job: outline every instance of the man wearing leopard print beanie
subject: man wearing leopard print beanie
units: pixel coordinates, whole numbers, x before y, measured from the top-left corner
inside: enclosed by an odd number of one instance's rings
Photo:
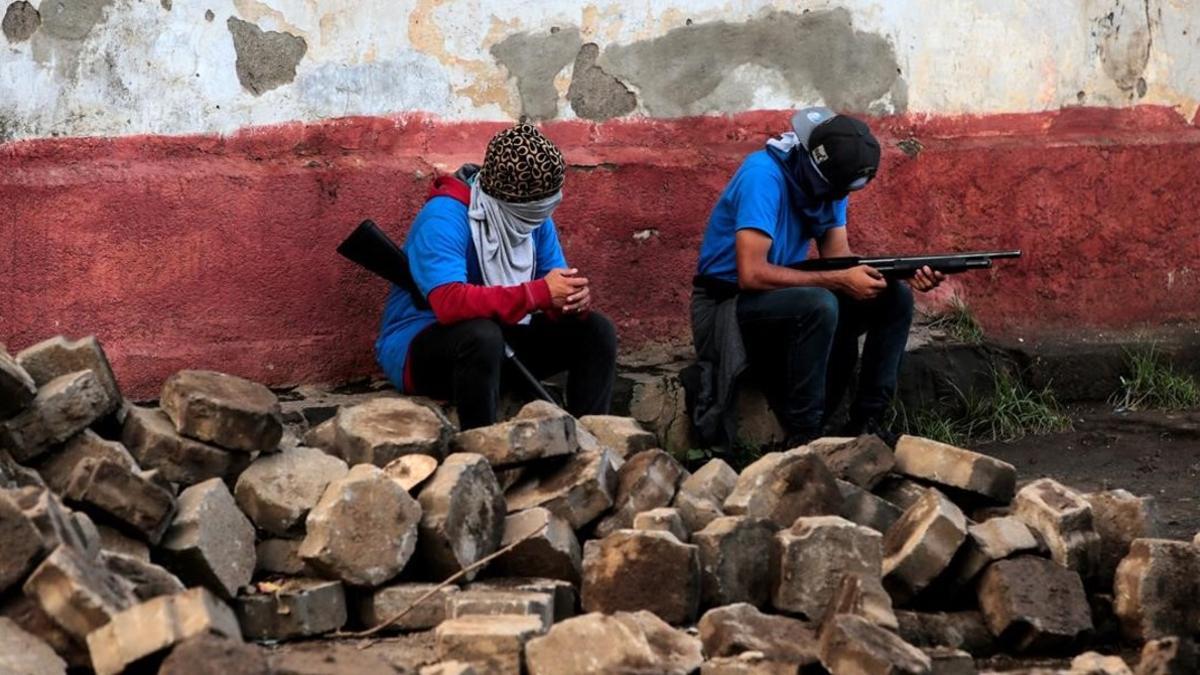
[[[501,385],[521,386],[520,378],[506,371],[506,343],[538,378],[567,371],[566,406],[576,416],[608,413],[615,370],[616,337],[612,322],[591,308],[590,281],[566,263],[551,214],[561,200],[566,166],[559,149],[532,125],[519,124],[496,133],[487,146],[482,167],[470,164],[434,181],[427,201],[413,223],[404,246],[420,298],[394,286],[388,298],[376,347],[377,358],[394,385],[403,392],[450,400],[457,408],[463,430],[495,423]]]

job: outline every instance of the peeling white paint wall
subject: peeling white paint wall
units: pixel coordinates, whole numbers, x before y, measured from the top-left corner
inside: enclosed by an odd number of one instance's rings
[[[838,1],[650,0],[640,3],[479,0],[29,0],[43,16],[43,25],[26,40],[0,34],[0,138],[230,131],[249,125],[356,115],[383,115],[422,112],[450,119],[506,119],[522,113],[518,83],[490,50],[513,34],[577,29],[580,40],[600,46],[599,67],[606,67],[606,48],[656,40],[671,31],[716,22],[738,25],[777,10],[792,13],[846,11],[854,29],[890,42],[900,83],[865,108],[876,113],[978,114],[1039,111],[1077,105],[1123,106],[1144,103],[1172,106],[1190,120],[1200,104],[1200,2],[1188,0],[849,0]],[[790,84],[779,69],[749,61],[724,71],[711,90],[685,107],[688,112],[731,113],[749,109],[778,109],[821,102],[821,89]],[[256,96],[239,81],[229,17],[302,38],[308,46],[290,82]],[[64,8],[83,16],[95,11],[98,21],[64,37],[50,34],[45,17]],[[577,116],[568,96],[574,65],[572,60],[553,76],[558,118]],[[622,82],[639,97],[632,115],[652,115],[635,83]]]

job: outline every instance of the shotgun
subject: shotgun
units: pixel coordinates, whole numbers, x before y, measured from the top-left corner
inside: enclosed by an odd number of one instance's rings
[[[999,259],[1015,259],[1021,256],[1021,250],[972,252],[912,256],[885,256],[863,257],[857,256],[818,258],[803,261],[791,268],[806,271],[826,271],[846,269],[862,265],[867,265],[881,272],[886,278],[899,279],[911,278],[921,268],[927,266],[933,270],[947,274],[953,274],[992,267],[993,261]]]
[[[364,220],[336,249],[338,254],[408,292],[418,308],[428,310],[430,305],[415,283],[405,252],[397,245],[371,220]],[[512,349],[506,343],[505,352],[507,359],[540,398],[557,406],[562,406],[517,357]]]

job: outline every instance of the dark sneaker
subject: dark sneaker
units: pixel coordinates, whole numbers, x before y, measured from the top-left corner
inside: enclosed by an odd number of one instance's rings
[[[890,447],[894,448],[900,435],[884,425],[878,417],[869,417],[862,421],[850,420],[841,432],[845,436],[875,435]]]

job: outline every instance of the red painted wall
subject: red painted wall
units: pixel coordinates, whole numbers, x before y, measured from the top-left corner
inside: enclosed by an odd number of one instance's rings
[[[14,351],[54,333],[99,335],[129,396],[155,396],[162,379],[181,367],[212,367],[278,385],[307,381],[342,381],[375,372],[372,345],[385,285],[335,256],[334,247],[359,219],[374,218],[399,238],[422,201],[434,168],[477,159],[497,123],[447,123],[411,115],[395,119],[357,118],[247,130],[230,136],[34,140],[0,145],[0,339]],[[1021,247],[1027,257],[991,272],[957,278],[989,331],[1031,334],[1065,328],[1155,325],[1200,319],[1200,129],[1166,108],[1143,107],[1130,110],[1080,109],[1050,113],[972,118],[887,118],[874,121],[887,150],[881,178],[851,201],[851,239],[858,251],[880,253]],[[688,285],[708,210],[742,156],[785,127],[787,112],[756,112],[729,118],[550,123],[545,132],[562,145],[572,167],[558,218],[568,257],[595,280],[599,306],[617,320],[626,350],[652,342],[687,341]],[[912,137],[924,148],[910,157],[896,145]]]

